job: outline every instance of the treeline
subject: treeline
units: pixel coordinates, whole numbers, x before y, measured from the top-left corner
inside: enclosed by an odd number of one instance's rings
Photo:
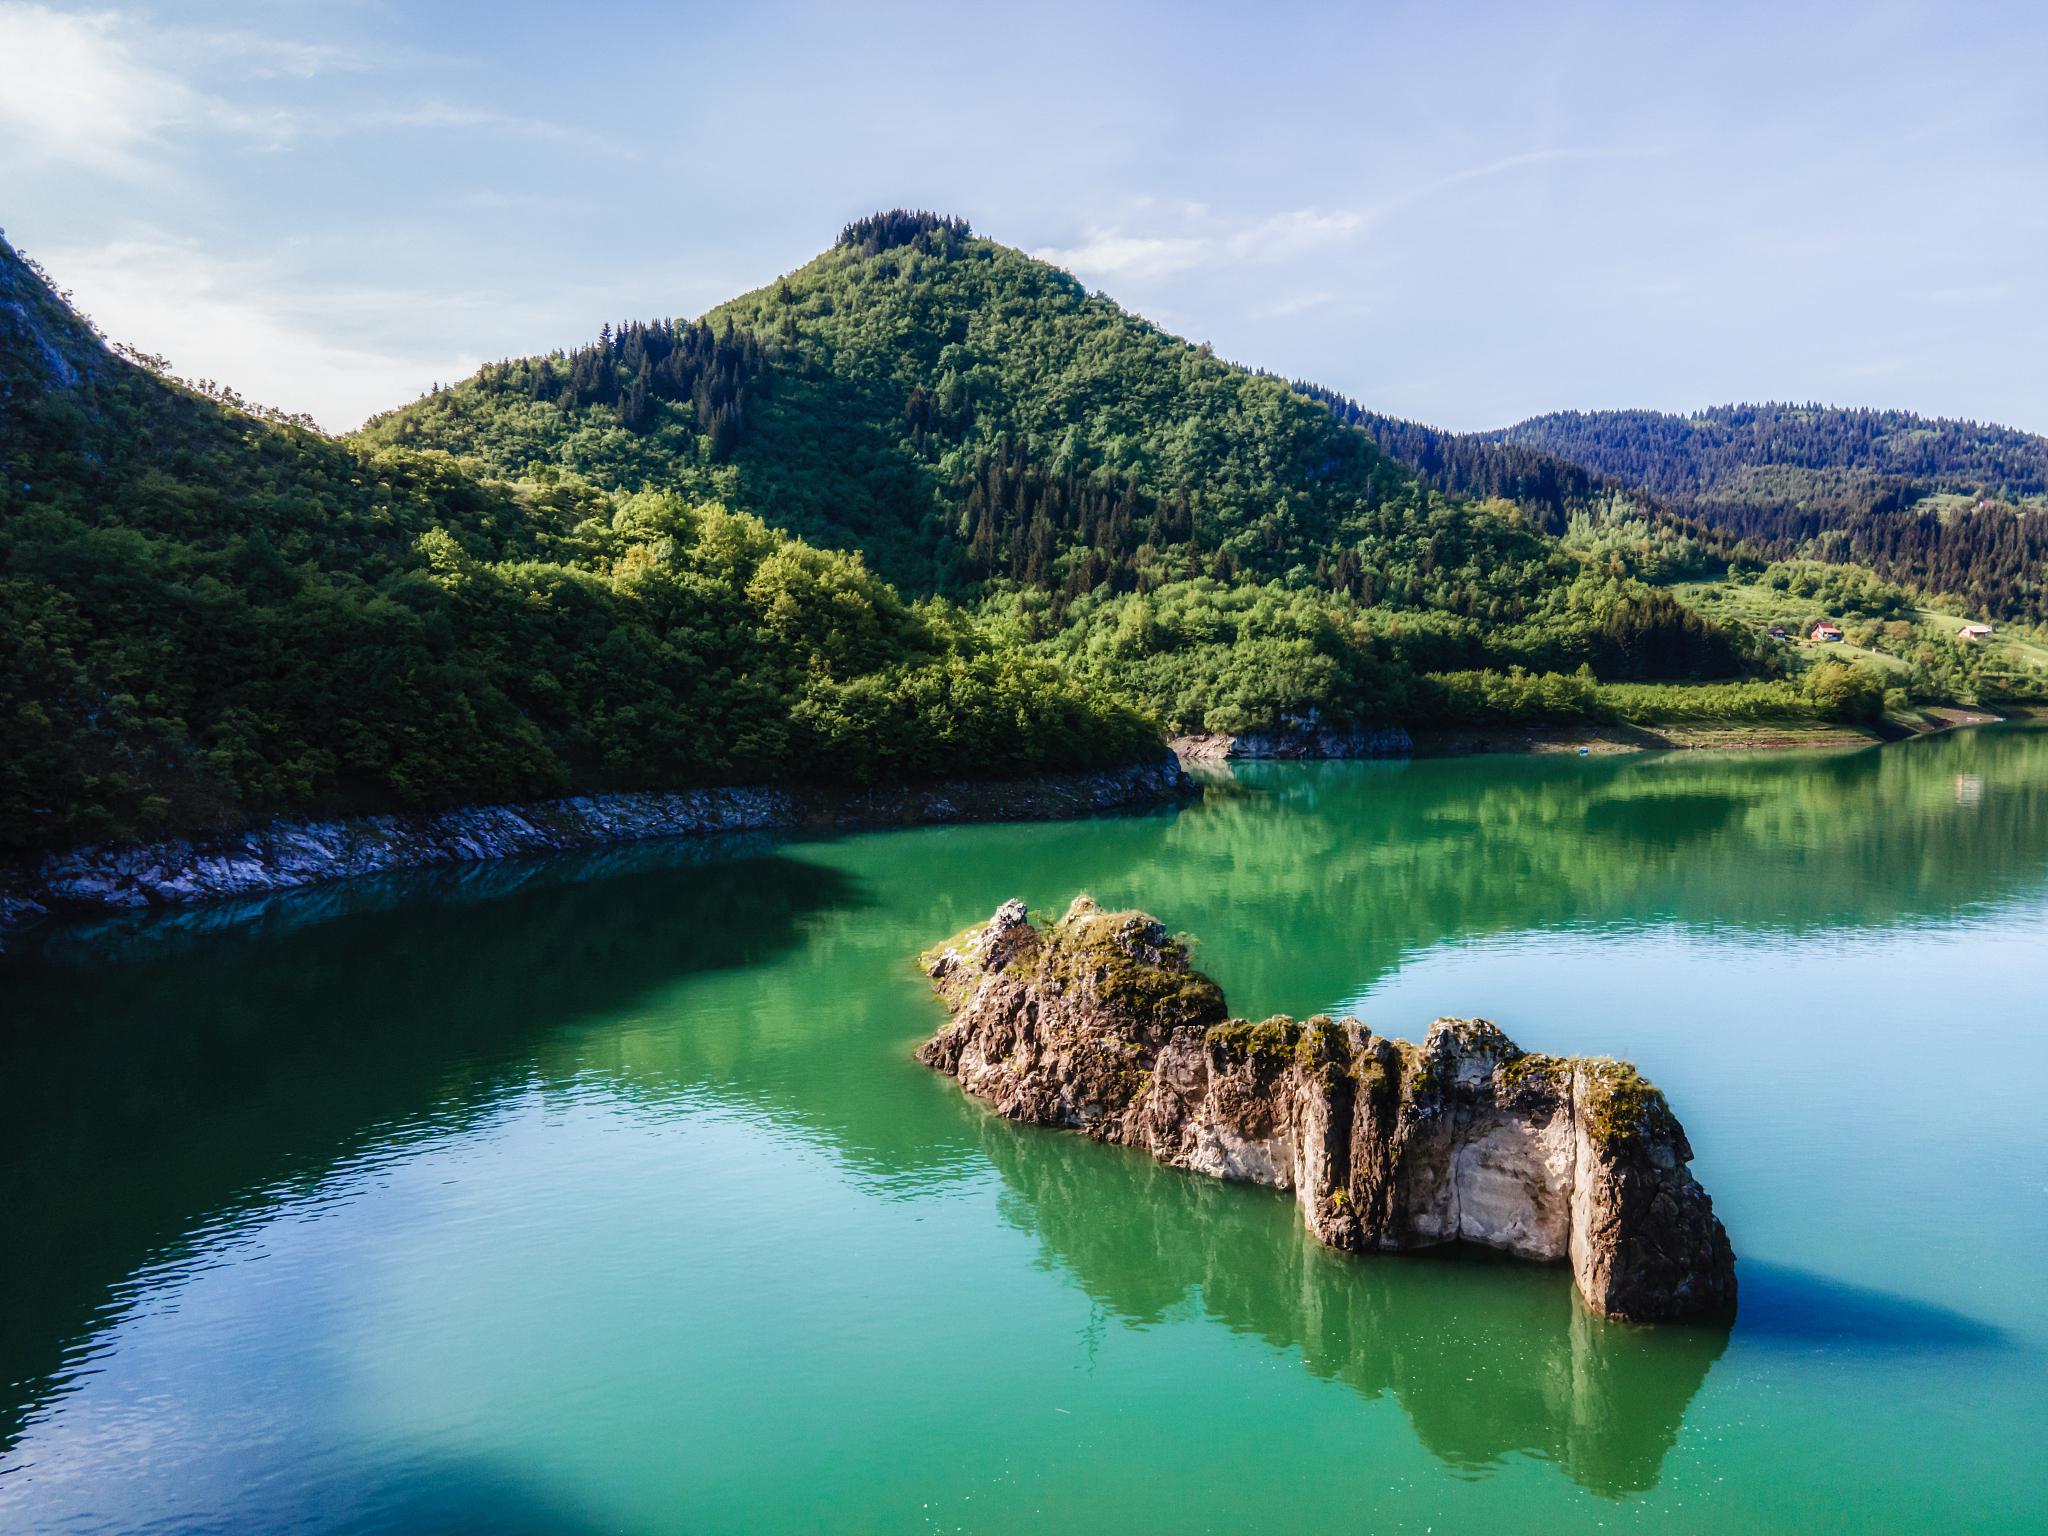
[[[700,322],[661,320],[602,326],[597,342],[571,351],[485,365],[475,377],[475,388],[488,395],[514,395],[555,404],[564,414],[592,405],[610,407],[622,427],[642,433],[653,424],[657,401],[687,405],[694,410],[698,431],[709,439],[714,457],[726,457],[738,441],[754,399],[767,381],[763,348],[754,336],[737,331],[729,320],[722,329]]]
[[[1820,720],[1867,725],[1881,717],[1886,703],[1883,679],[1867,668],[1831,663],[1812,668],[1802,679],[1695,684],[1601,683],[1588,669],[1572,674],[1530,672],[1522,669],[1436,674],[1424,679],[1424,701],[1417,718],[1451,725],[1577,721],[1647,725],[1682,722],[1719,723]]]
[[[2001,617],[2048,623],[2048,510],[2012,504],[2048,495],[2048,438],[1996,426],[1887,411],[1768,405],[1724,407],[1685,418],[1645,411],[1554,414],[1529,420],[1498,435],[1501,441],[1555,453],[1653,496],[1770,556],[1806,555],[1868,565],[1887,578]],[[1938,495],[1953,499],[1937,509],[1926,504]]]
[[[446,456],[369,447],[256,421],[116,358],[0,243],[0,814],[0,858],[59,844],[241,826],[277,814],[423,808],[579,791],[803,779],[901,779],[1105,767],[1158,750],[1155,727],[1093,686],[990,638],[950,607],[908,603],[852,554],[816,550],[749,518],[672,493],[616,494],[569,477],[515,485],[477,479]],[[596,359],[665,361],[632,333],[607,337]],[[679,333],[714,372],[722,341]]]
[[[1280,728],[1311,717],[1334,726],[1398,721],[1423,724],[1443,717],[1438,692],[1424,680],[1432,673],[1577,672],[1612,679],[1711,679],[1748,672],[1768,674],[1780,664],[1737,629],[1711,623],[1664,594],[1587,572],[1553,612],[1512,625],[1492,625],[1442,611],[1413,612],[1363,606],[1343,594],[1276,583],[1194,577],[1117,595],[1103,588],[1075,597],[1016,587],[990,599],[982,610],[998,634],[1057,662],[1063,672],[1095,682],[1147,712],[1172,733]]]
[[[1538,527],[1551,534],[1563,534],[1572,515],[1604,503],[1618,487],[1554,454],[1477,435],[1445,431],[1367,410],[1349,397],[1311,382],[1296,380],[1291,387],[1328,408],[1338,421],[1368,433],[1380,448],[1434,488],[1446,494],[1511,501],[1531,512]]]
[[[1076,595],[1106,586],[1112,592],[1133,591],[1160,551],[1193,539],[1193,513],[1185,489],[1162,503],[1140,490],[1130,476],[1117,483],[1072,469],[1056,474],[1031,460],[1022,446],[1001,438],[984,453],[960,496],[960,528],[965,530],[964,571],[973,580],[1004,576],[1020,585]]]
[[[1774,553],[1810,552],[1817,557],[1866,565],[1886,578],[1932,595],[1956,597],[1968,610],[2041,624],[2048,623],[2048,511],[2019,512],[2009,507],[1964,506],[1943,511],[1904,512],[1885,504],[1918,500],[1903,492],[1885,491],[1876,509],[1843,512],[1744,506],[1717,509],[1713,515],[1749,544]]]
[[[907,210],[899,208],[855,219],[843,227],[836,243],[839,247],[854,249],[867,258],[893,248],[910,246],[928,255],[951,256],[973,235],[969,221],[964,218],[945,216],[926,210]]]
[[[1914,481],[1967,485],[2006,499],[2048,493],[2048,438],[1995,425],[1889,410],[1847,409],[1814,404],[1728,405],[1682,416],[1644,410],[1556,413],[1532,418],[1495,435],[1502,441],[1551,453],[1656,495],[1684,500],[1707,496],[1760,466],[1867,472]]]

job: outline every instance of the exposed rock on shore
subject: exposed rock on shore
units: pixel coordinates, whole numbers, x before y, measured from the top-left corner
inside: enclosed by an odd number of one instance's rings
[[[706,833],[989,820],[1053,819],[1163,800],[1195,788],[1174,757],[1168,755],[1111,772],[844,790],[821,787],[736,788],[580,796],[548,802],[318,821],[290,820],[212,839],[176,839],[152,844],[96,846],[67,850],[0,871],[0,935],[49,914],[108,912],[284,891],[360,875]]]
[[[1173,1166],[1293,1191],[1308,1229],[1323,1242],[1351,1250],[1404,1250],[1466,1241],[1538,1260],[1568,1260],[1587,1304],[1609,1317],[1648,1322],[1727,1312],[1735,1303],[1734,1254],[1708,1197],[1686,1167],[1693,1153],[1662,1095],[1626,1063],[1525,1054],[1487,1021],[1440,1019],[1420,1045],[1378,1037],[1354,1020],[1230,1019],[1217,985],[1189,965],[1186,947],[1146,914],[1103,912],[1085,895],[1050,929],[1036,927],[1019,901],[921,959],[953,1018],[918,1053],[1009,1118],[1073,1129],[1146,1151]]]
[[[1409,732],[1401,726],[1329,727],[1307,724],[1295,728],[1241,733],[1206,733],[1175,738],[1170,745],[1184,760],[1249,759],[1319,760],[1408,756],[1415,748]]]

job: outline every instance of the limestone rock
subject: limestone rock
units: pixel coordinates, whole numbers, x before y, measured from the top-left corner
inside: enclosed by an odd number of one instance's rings
[[[97,914],[284,892],[366,875],[675,837],[805,828],[1066,817],[1186,796],[1197,791],[1171,752],[1103,772],[842,789],[819,785],[747,787],[582,795],[552,801],[327,820],[286,820],[206,838],[178,838],[147,844],[88,846],[56,851],[0,868],[0,938],[47,915]]]
[[[1105,912],[1084,895],[1051,927],[1040,930],[1018,900],[921,959],[952,1018],[918,1053],[1009,1118],[1072,1129],[1148,1152],[1172,1166],[1292,1191],[1311,1233],[1336,1248],[1392,1251],[1468,1242],[1540,1261],[1568,1261],[1588,1306],[1610,1317],[1649,1322],[1728,1312],[1735,1302],[1734,1254],[1709,1199],[1687,1168],[1693,1152],[1662,1095],[1626,1063],[1526,1054],[1488,1021],[1439,1019],[1420,1045],[1378,1037],[1355,1020],[1231,1019],[1216,985],[1190,965],[1186,947],[1146,914]]]

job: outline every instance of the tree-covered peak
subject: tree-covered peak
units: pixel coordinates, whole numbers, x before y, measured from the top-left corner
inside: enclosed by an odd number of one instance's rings
[[[895,247],[914,246],[927,254],[950,255],[973,234],[968,220],[927,211],[897,208],[853,220],[843,227],[836,243],[837,247],[857,249],[867,257]]]

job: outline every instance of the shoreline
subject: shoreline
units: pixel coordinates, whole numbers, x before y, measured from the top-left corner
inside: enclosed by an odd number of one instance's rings
[[[1603,756],[1645,752],[1704,750],[1749,752],[1858,749],[1983,725],[2048,718],[2043,712],[2015,708],[2002,715],[1958,706],[1937,706],[1863,725],[1818,720],[1669,722],[1641,725],[1619,722],[1527,723],[1376,729],[1356,734],[1368,750],[1332,750],[1332,732],[1289,740],[1267,731],[1237,736],[1223,732],[1176,736],[1168,744],[1188,763],[1282,759],[1307,761],[1364,758],[1424,759],[1489,754],[1509,755],[1576,754]],[[1404,745],[1396,749],[1387,744],[1396,736]]]
[[[1200,789],[1170,751],[1154,759],[1103,772],[852,788],[806,785],[612,793],[434,811],[323,819],[283,818],[238,832],[119,845],[87,845],[29,857],[0,867],[0,952],[11,935],[49,919],[127,914],[301,890],[369,876],[651,841],[727,834],[1060,819],[1193,797]]]
[[[1252,760],[1426,759],[1488,754],[1606,756],[1655,751],[1850,750],[2010,720],[2048,720],[2048,711],[2017,709],[2005,714],[1940,706],[1865,727],[1818,721],[1630,724],[1511,724],[1417,729],[1388,726],[1303,733],[1210,733],[1172,738],[1159,758],[1103,772],[849,788],[817,785],[755,786],[607,793],[432,811],[329,818],[281,818],[246,830],[130,844],[83,845],[0,863],[0,955],[16,934],[54,919],[127,917],[263,895],[277,896],[372,876],[734,833],[772,833],[1071,818],[1198,796],[1202,788],[1189,767]]]

